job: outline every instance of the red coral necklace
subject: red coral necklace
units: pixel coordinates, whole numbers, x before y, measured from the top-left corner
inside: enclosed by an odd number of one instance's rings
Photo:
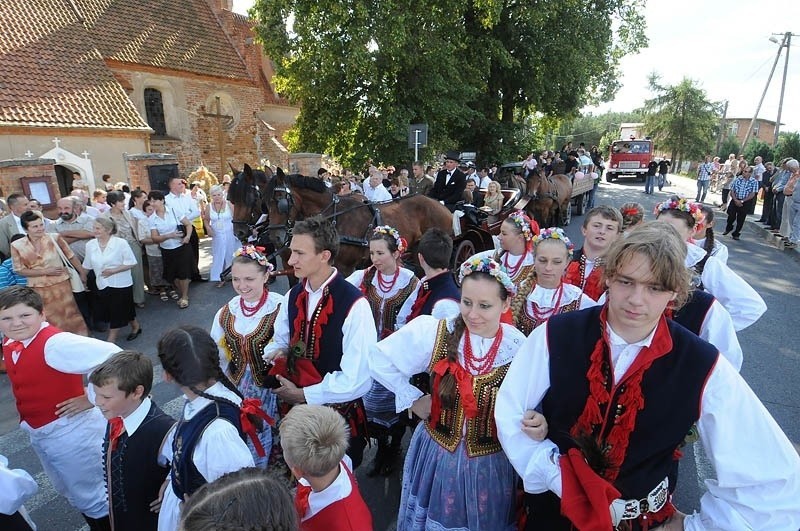
[[[268,297],[268,291],[265,287],[259,300],[255,306],[247,306],[244,298],[240,296],[240,308],[242,312],[245,317],[251,317],[255,315],[265,304]]]
[[[400,267],[397,267],[396,271],[392,276],[390,281],[388,280],[384,280],[384,277],[380,271],[377,271],[378,285],[379,289],[384,293],[389,293],[394,287],[399,277]]]
[[[480,375],[488,373],[493,366],[498,353],[503,336],[502,324],[499,328],[495,338],[485,356],[478,358],[474,355],[471,343],[469,329],[464,335],[464,356],[466,368],[472,373]]]

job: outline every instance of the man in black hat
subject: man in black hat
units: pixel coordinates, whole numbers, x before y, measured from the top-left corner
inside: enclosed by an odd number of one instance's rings
[[[466,187],[466,176],[462,171],[457,168],[460,156],[460,153],[456,151],[448,151],[445,157],[445,168],[437,173],[436,179],[433,187],[429,193],[429,196],[443,203],[449,210],[454,211],[457,203],[463,199],[463,193]]]

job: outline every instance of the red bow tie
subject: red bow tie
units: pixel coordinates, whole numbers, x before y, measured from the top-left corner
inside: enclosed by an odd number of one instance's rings
[[[295,497],[295,507],[300,518],[302,519],[308,511],[309,507],[309,503],[308,498],[313,489],[310,487],[298,482],[297,485]]]
[[[120,417],[116,417],[111,419],[110,418],[109,442],[111,451],[115,450],[119,439],[125,430],[123,419]]]
[[[23,343],[19,341],[12,341],[5,345],[6,350],[7,348],[9,352],[21,352],[25,348]]]

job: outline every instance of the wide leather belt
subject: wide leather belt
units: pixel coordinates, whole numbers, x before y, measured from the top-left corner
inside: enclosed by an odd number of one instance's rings
[[[656,513],[664,507],[669,498],[669,493],[668,489],[669,483],[668,478],[664,478],[645,498],[639,500],[633,499],[628,500],[618,499],[614,500],[611,505],[612,519],[612,523],[616,526],[623,520],[632,520],[648,513]]]

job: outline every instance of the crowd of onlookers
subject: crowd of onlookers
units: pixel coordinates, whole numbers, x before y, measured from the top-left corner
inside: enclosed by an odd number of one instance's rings
[[[135,312],[145,307],[147,294],[158,296],[162,302],[174,301],[181,309],[189,307],[189,284],[193,281],[206,281],[199,273],[199,233],[212,237],[212,256],[211,279],[223,287],[222,270],[230,263],[237,241],[233,232],[233,210],[225,195],[231,180],[227,174],[220,185],[211,186],[207,194],[198,182],[189,185],[183,178],[175,177],[168,181],[169,192],[131,190],[126,183],[110,184],[104,175],[103,186],[90,194],[83,180],[74,180],[71,194],[56,201],[57,217],[51,219],[43,214],[40,202],[17,193],[11,194],[2,201],[0,216],[0,288],[12,285],[29,285],[42,296],[49,322],[63,330],[85,335],[91,330],[108,333],[108,341],[116,341],[120,329],[130,326],[127,340],[133,341],[143,332]]]

